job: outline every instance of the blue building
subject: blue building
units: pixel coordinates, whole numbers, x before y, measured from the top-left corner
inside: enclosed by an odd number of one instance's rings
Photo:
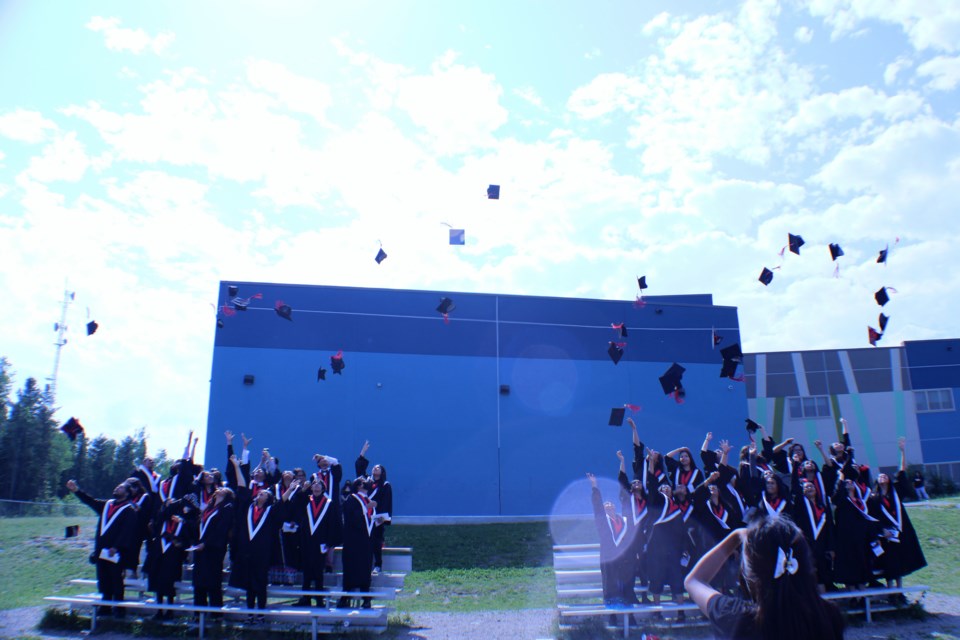
[[[960,385],[960,339],[909,341],[897,347],[747,354],[745,359],[746,385],[751,418],[769,427],[776,440],[791,437],[804,444],[812,455],[810,443],[819,437],[826,445],[839,439],[841,416],[847,420],[858,459],[875,468],[891,469],[899,464],[897,441],[900,436],[907,439],[908,462],[925,465],[927,470],[960,481],[960,415],[956,410]]]
[[[401,516],[474,516],[511,518],[550,515],[558,495],[588,470],[614,478],[617,466],[615,450],[631,451],[629,426],[608,426],[611,409],[631,404],[643,407],[634,415],[646,443],[662,451],[683,444],[697,449],[707,430],[738,443],[743,437],[743,421],[747,414],[747,384],[719,376],[722,362],[718,348],[740,342],[736,308],[715,306],[710,295],[646,297],[645,303],[446,292],[306,286],[223,281],[218,304],[231,306],[228,285],[238,286],[240,298],[261,294],[244,310],[224,318],[214,345],[205,465],[223,467],[225,454],[216,446],[227,429],[253,437],[254,458],[265,445],[285,468],[310,467],[313,452],[339,457],[349,478],[364,439],[371,440],[370,459],[385,466],[396,493],[394,512]],[[674,361],[686,368],[682,381],[687,393],[681,404],[665,394],[658,380]],[[606,354],[610,340],[627,342],[622,360],[616,366]],[[456,306],[446,321],[436,309],[442,297],[450,297]],[[339,376],[332,371],[331,357],[341,351],[345,367]],[[278,300],[293,308],[290,321],[274,312]],[[620,339],[611,324],[626,323],[629,336]],[[326,369],[325,380],[317,380],[320,367]],[[714,333],[723,339],[715,348]]]

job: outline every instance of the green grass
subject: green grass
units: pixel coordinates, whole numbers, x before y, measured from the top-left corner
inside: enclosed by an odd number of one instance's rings
[[[501,610],[554,607],[555,597],[550,528],[547,523],[523,523],[515,524],[477,525],[390,526],[386,536],[388,546],[413,548],[413,572],[407,576],[404,590],[396,602],[397,612]],[[87,563],[95,523],[93,518],[34,517],[0,519],[0,577],[16,576],[17,580],[0,580],[0,609],[40,605],[45,595],[76,593],[86,590],[64,586],[70,578],[94,577],[93,567]],[[939,593],[960,595],[960,509],[956,509],[956,499],[931,502],[934,508],[911,508],[909,512],[922,543],[929,567],[905,579],[907,584],[926,584]],[[81,540],[63,540],[63,528],[69,524],[81,524]]]
[[[960,596],[960,511],[957,507],[957,499],[942,499],[929,503],[934,506],[930,508],[910,508],[909,515],[917,533],[928,564],[925,568],[905,578],[905,584],[921,584],[930,586],[933,591]]]

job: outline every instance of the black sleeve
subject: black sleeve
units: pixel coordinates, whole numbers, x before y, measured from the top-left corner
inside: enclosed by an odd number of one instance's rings
[[[632,465],[633,469],[633,476],[634,480],[644,481],[646,475],[645,462],[645,447],[642,441],[637,445],[633,445],[634,452],[634,456]]]
[[[75,494],[80,501],[85,504],[98,514],[102,514],[106,504],[106,501],[93,498],[79,488]]]
[[[630,492],[630,483],[625,473],[621,471],[618,471],[618,477],[617,475],[618,482],[622,491],[628,493]]]
[[[597,527],[602,527],[604,523],[605,514],[602,502],[602,497],[599,488],[591,488],[591,502]]]
[[[660,458],[666,466],[668,473],[672,475],[675,472],[679,465],[679,462],[669,456],[664,455]]]
[[[233,464],[230,459],[234,454],[234,450],[231,444],[227,444],[227,460],[225,469],[226,481],[228,487],[235,491],[238,485],[236,471]]]
[[[715,638],[723,640],[737,638],[751,638],[755,636],[752,632],[755,627],[756,605],[740,598],[718,594],[708,600],[706,615],[714,631]]]
[[[701,460],[703,464],[704,469],[707,473],[711,473],[712,471],[717,470],[719,463],[718,457],[715,451],[707,449],[709,450],[701,450],[700,453]]]
[[[387,513],[393,516],[392,497],[392,488],[391,483],[387,482],[381,486],[377,492],[377,495],[375,499],[377,503],[377,511],[380,513]]]
[[[362,455],[359,455],[355,462],[355,471],[357,477],[367,475],[367,471],[369,464],[369,460]]]

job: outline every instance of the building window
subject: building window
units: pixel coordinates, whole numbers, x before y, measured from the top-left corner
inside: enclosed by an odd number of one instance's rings
[[[932,412],[953,411],[955,408],[951,389],[934,389],[930,390],[915,390],[914,393],[917,412]]]
[[[791,419],[804,419],[827,418],[831,417],[831,407],[828,396],[814,396],[812,397],[793,397],[788,399],[789,403],[789,415]]]

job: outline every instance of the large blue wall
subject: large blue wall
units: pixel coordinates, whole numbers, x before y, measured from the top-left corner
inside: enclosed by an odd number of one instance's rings
[[[954,407],[960,407],[960,339],[943,340],[913,341],[904,343],[911,382],[913,390],[938,389],[951,389]],[[917,421],[925,464],[960,461],[960,411],[953,411],[917,413]]]
[[[266,445],[285,468],[309,467],[315,451],[340,458],[348,476],[364,438],[373,442],[368,457],[387,468],[396,493],[394,512],[402,516],[513,516],[549,514],[560,491],[587,471],[615,477],[617,448],[630,455],[630,430],[607,426],[610,409],[628,403],[643,405],[636,417],[645,441],[662,451],[685,445],[696,449],[709,429],[719,438],[741,439],[747,407],[744,385],[719,376],[721,357],[711,344],[712,329],[725,338],[721,347],[740,341],[736,308],[713,306],[710,295],[650,297],[641,309],[628,302],[438,292],[227,282],[220,286],[220,305],[227,303],[227,284],[240,285],[240,295],[264,294],[248,310],[226,318],[215,339],[205,464],[224,466],[223,431],[253,435],[255,455]],[[657,378],[675,361],[685,366],[686,401],[680,405],[664,395]],[[629,330],[624,358],[615,366],[606,355],[608,341],[618,339],[609,325],[626,320]],[[451,297],[457,305],[447,325],[435,309],[442,295]],[[332,375],[329,357],[342,348],[346,365],[342,375]],[[293,306],[293,322],[278,317],[272,309],[277,299]],[[315,380],[320,365],[327,369],[326,381]],[[245,373],[256,377],[253,385],[242,384]]]

